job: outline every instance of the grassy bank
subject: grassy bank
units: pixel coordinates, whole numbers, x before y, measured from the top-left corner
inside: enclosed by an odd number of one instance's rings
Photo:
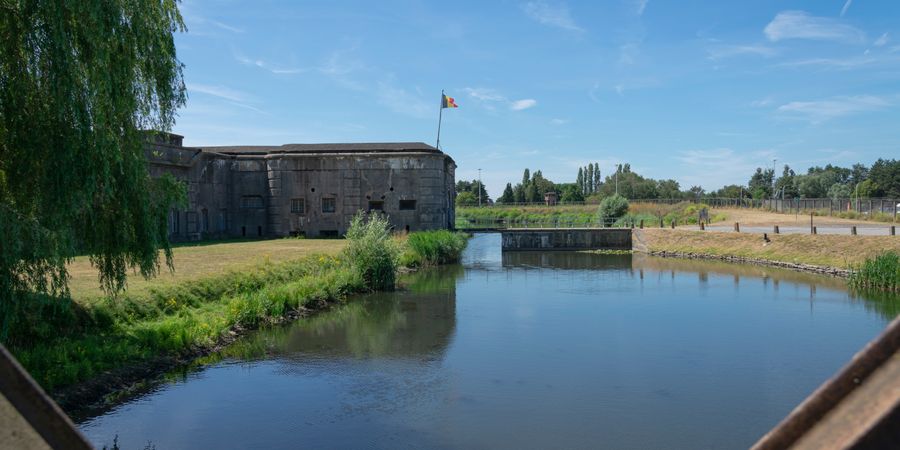
[[[646,229],[640,231],[636,244],[645,246],[647,251],[703,254],[715,256],[733,256],[791,263],[813,265],[847,269],[854,265],[858,265],[886,250],[900,252],[900,239],[889,236],[802,235],[769,235],[769,242],[764,241],[763,237],[759,234],[659,229]]]
[[[178,280],[152,280],[115,298],[90,296],[81,289],[74,289],[75,299],[55,299],[35,298],[23,305],[5,344],[43,387],[50,391],[77,384],[125,367],[144,364],[159,358],[189,357],[226,342],[239,331],[279,321],[287,315],[345,299],[349,294],[373,290],[365,278],[366,264],[352,259],[344,241],[319,241],[279,240],[272,241],[213,244],[178,249],[183,254],[196,254],[200,265],[212,254],[235,254],[232,266],[221,266],[222,261],[207,261],[211,272],[194,271]],[[461,252],[459,235],[441,232],[412,233],[407,240],[395,241],[399,251],[392,256],[390,270],[397,270],[401,255],[410,261],[451,261]],[[406,243],[421,240],[436,243],[437,253],[419,253],[420,249]],[[264,247],[279,257],[263,258],[254,262],[247,256]],[[325,247],[331,254],[306,254],[297,250],[297,244],[309,248]],[[280,244],[292,250],[281,251]]]
[[[474,225],[487,225],[501,221],[517,225],[564,227],[575,226],[598,226],[598,205],[563,205],[559,206],[517,206],[461,207],[457,208],[457,227],[466,228]],[[642,219],[647,226],[658,225],[661,218],[665,226],[669,226],[673,221],[680,225],[698,223],[699,209],[710,208],[706,205],[683,202],[674,204],[666,204],[644,203],[630,204],[627,214],[616,221],[614,226],[624,226],[633,222],[638,224]],[[710,219],[714,222],[725,220],[725,215],[710,210]]]

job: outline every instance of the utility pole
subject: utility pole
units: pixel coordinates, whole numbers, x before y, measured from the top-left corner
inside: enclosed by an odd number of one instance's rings
[[[481,168],[478,168],[478,180],[479,184],[478,189],[478,195],[479,207],[483,206],[482,205],[482,198],[481,194],[483,187],[481,179]]]
[[[618,195],[618,174],[621,168],[621,164],[620,164],[616,166],[618,167],[617,168],[615,176],[615,194]]]

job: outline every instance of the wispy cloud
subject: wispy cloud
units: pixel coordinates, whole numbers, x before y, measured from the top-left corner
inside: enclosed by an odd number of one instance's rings
[[[762,45],[720,45],[707,49],[709,59],[716,60],[743,55],[753,55],[765,57],[770,57],[774,56],[778,53],[775,48]]]
[[[511,102],[510,109],[515,111],[519,111],[531,108],[537,105],[537,101],[533,99],[521,99],[523,100],[518,100]]]
[[[560,126],[558,125],[563,125],[569,122],[568,121],[568,120],[558,118],[554,118],[550,120],[550,124]]]
[[[624,44],[619,47],[619,56],[618,65],[631,65],[635,63],[640,53],[640,42],[634,42],[630,43]]]
[[[494,89],[486,88],[475,88],[467,87],[462,89],[468,96],[479,103],[486,109],[492,111],[496,111],[498,106],[504,106],[514,111],[518,111],[530,108],[537,105],[536,99],[529,99],[511,100]]]
[[[541,0],[525,3],[522,7],[525,13],[534,20],[544,25],[552,26],[575,32],[582,32],[585,30],[577,25],[571,15],[567,6],[562,3],[551,5]]]
[[[297,74],[306,72],[310,69],[295,67],[282,66],[259,59],[252,59],[242,55],[235,55],[235,59],[239,62],[244,65],[257,67],[275,74]]]
[[[886,45],[889,41],[889,33],[885,32],[875,41],[874,40],[874,45],[880,47]]]
[[[846,0],[841,10],[840,15],[843,18],[849,8],[852,4],[853,0]]]
[[[192,83],[187,83],[187,89],[189,93],[196,92],[216,97],[234,102],[244,103],[253,100],[252,96],[246,93],[221,85],[211,85]]]
[[[817,66],[825,68],[841,69],[845,70],[852,69],[878,62],[878,59],[862,55],[864,56],[843,59],[827,58],[814,58],[803,60],[794,61],[778,64],[779,66],[788,67],[812,67]]]
[[[783,116],[804,119],[814,124],[850,115],[880,110],[891,106],[891,102],[884,98],[870,95],[862,95],[858,96],[842,96],[824,100],[812,101],[795,101],[779,106],[776,111]]]
[[[634,0],[634,4],[637,15],[643,15],[644,12],[649,1],[650,0]]]
[[[376,91],[376,98],[379,103],[395,112],[416,118],[428,118],[432,116],[435,111],[436,106],[426,102],[422,95],[417,92],[411,92],[387,82],[379,82]]]
[[[767,96],[767,97],[750,102],[750,106],[758,108],[772,105],[774,103],[774,99],[770,96]]]
[[[864,41],[866,35],[860,30],[835,19],[823,17],[815,17],[803,11],[784,11],[777,14],[773,20],[765,27],[764,34],[770,41],[775,42],[788,39],[800,39],[821,40],[852,43],[860,43]]]

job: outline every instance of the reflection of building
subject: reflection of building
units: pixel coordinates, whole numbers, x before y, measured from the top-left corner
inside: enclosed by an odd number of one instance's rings
[[[278,146],[183,147],[181,135],[158,134],[147,150],[149,169],[152,176],[171,174],[188,185],[188,206],[184,209],[172,209],[169,220],[171,240],[191,240],[205,238],[283,236],[298,234],[313,236],[336,236],[345,233],[351,218],[358,210],[385,212],[396,229],[411,231],[452,227],[455,219],[455,163],[448,155],[424,143],[294,144]]]

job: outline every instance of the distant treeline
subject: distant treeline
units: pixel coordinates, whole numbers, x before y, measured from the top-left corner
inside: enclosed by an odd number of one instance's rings
[[[574,183],[557,183],[545,178],[539,169],[533,173],[525,168],[521,182],[515,184],[507,183],[501,196],[496,199],[497,203],[528,203],[543,202],[545,192],[556,192],[560,202],[596,202],[617,192],[624,197],[631,199],[763,198],[847,198],[851,197],[870,198],[900,198],[900,160],[879,159],[871,167],[858,163],[848,168],[831,165],[810,167],[805,174],[798,174],[786,164],[783,168],[782,175],[776,178],[774,169],[757,168],[746,184],[731,184],[714,191],[707,191],[697,185],[683,190],[678,182],[673,179],[658,180],[643,176],[631,170],[630,164],[619,164],[613,173],[602,177],[598,163],[592,163],[579,168]],[[482,204],[490,203],[491,199],[483,185],[477,181],[461,181],[457,183],[457,205],[477,205],[480,190]]]

